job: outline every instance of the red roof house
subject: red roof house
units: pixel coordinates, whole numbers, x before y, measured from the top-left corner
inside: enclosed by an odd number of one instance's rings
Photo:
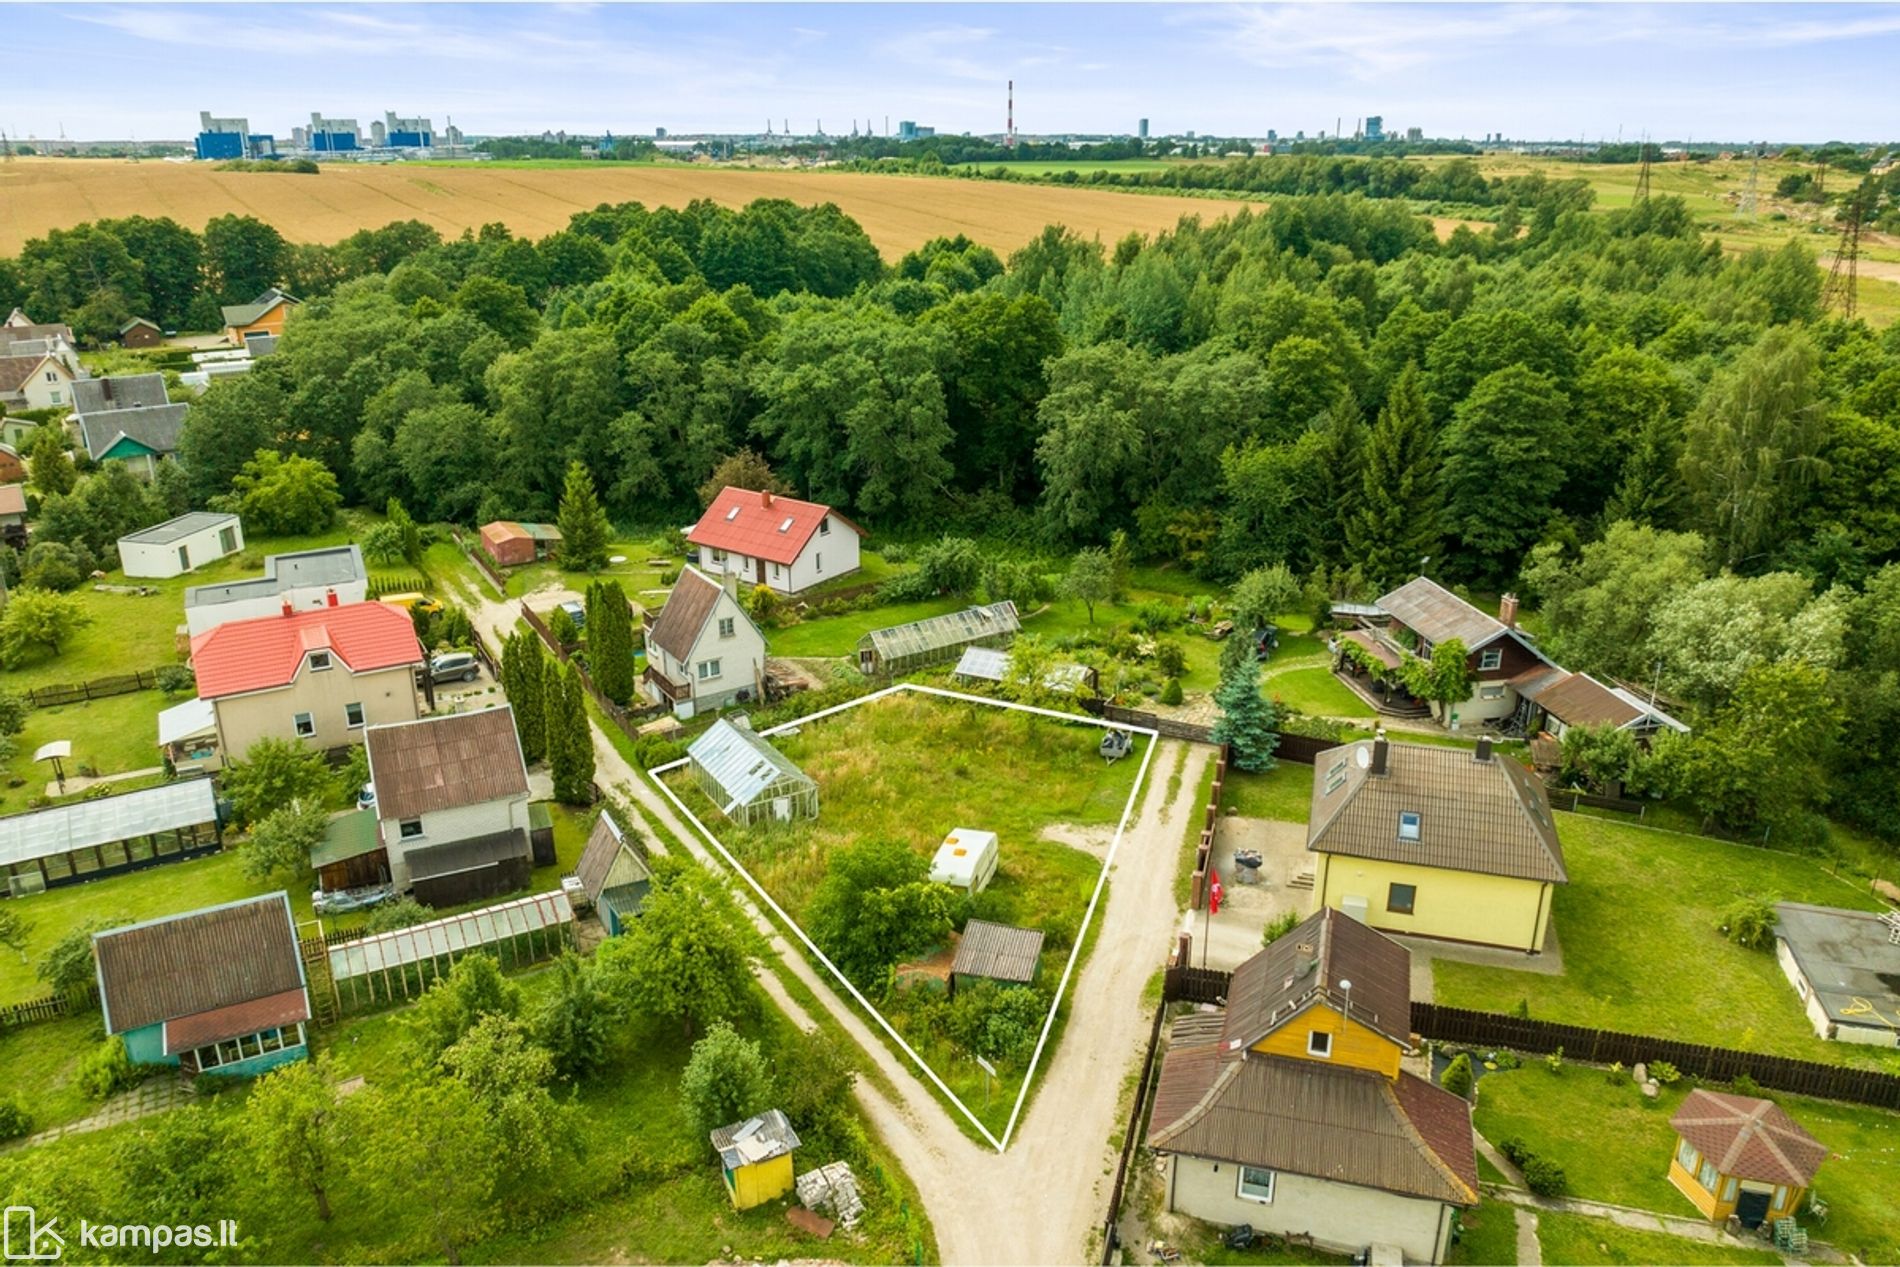
[[[327,749],[361,741],[367,725],[417,719],[415,671],[426,662],[409,614],[396,606],[368,601],[227,622],[192,639],[192,659],[200,698],[214,702],[222,751],[239,760],[253,742],[264,737],[298,738]]]
[[[771,493],[730,487],[724,488],[687,535],[687,541],[697,552],[696,565],[715,577],[731,572],[744,584],[763,585],[785,594],[794,594],[826,581],[858,570],[863,530],[829,506]]]

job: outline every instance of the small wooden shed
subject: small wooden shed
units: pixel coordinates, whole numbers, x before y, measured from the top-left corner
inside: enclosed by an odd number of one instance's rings
[[[535,540],[515,522],[497,520],[484,525],[479,529],[482,548],[496,565],[503,567],[517,566],[533,562],[535,558]]]
[[[1039,970],[1039,957],[1044,937],[1043,932],[973,918],[969,920],[958,942],[950,973],[950,992],[953,996],[958,986],[980,980],[989,980],[1008,986],[1033,985]]]
[[[1796,1214],[1829,1150],[1800,1127],[1787,1113],[1769,1100],[1699,1089],[1692,1090],[1670,1121],[1679,1139],[1667,1172],[1670,1180],[1710,1221],[1721,1222],[1733,1215],[1747,1228]]]
[[[735,1208],[744,1211],[782,1196],[794,1188],[793,1152],[801,1143],[784,1112],[775,1108],[739,1122],[710,1131],[711,1144],[720,1157],[726,1188]]]

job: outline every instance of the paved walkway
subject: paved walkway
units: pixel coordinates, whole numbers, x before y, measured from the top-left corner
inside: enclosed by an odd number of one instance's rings
[[[109,1099],[97,1112],[81,1120],[34,1134],[16,1147],[28,1147],[53,1141],[69,1135],[88,1133],[119,1125],[178,1107],[195,1099],[195,1094],[181,1075],[173,1074],[149,1079],[138,1086]]]
[[[57,780],[49,781],[45,786],[44,793],[47,797],[70,796],[100,785],[149,777],[164,774],[164,768],[159,766],[98,776],[67,775],[63,787]]]
[[[1521,1213],[1529,1211],[1561,1212],[1602,1219],[1633,1230],[1660,1233],[1731,1248],[1775,1252],[1771,1242],[1732,1235],[1721,1226],[1702,1219],[1660,1213],[1572,1197],[1543,1198],[1521,1189],[1491,1184],[1483,1186],[1486,1194],[1518,1207]],[[1825,1244],[1811,1240],[1806,1260],[1783,1254],[1784,1262],[1846,1263],[1852,1260]],[[1519,1220],[1520,1253],[1522,1248],[1523,1222]]]
[[[1514,1210],[1517,1267],[1541,1267],[1543,1260],[1541,1245],[1538,1235],[1538,1218],[1533,1211],[1521,1207]]]

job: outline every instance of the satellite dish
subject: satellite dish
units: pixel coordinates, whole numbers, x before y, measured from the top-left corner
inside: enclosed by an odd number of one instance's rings
[[[1361,745],[1355,748],[1354,757],[1356,763],[1362,770],[1370,767],[1370,752],[1365,746]]]

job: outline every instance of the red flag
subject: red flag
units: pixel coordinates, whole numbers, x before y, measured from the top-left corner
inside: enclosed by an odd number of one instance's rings
[[[1223,893],[1223,889],[1217,872],[1210,872],[1211,881],[1210,896],[1210,914],[1218,914]]]

